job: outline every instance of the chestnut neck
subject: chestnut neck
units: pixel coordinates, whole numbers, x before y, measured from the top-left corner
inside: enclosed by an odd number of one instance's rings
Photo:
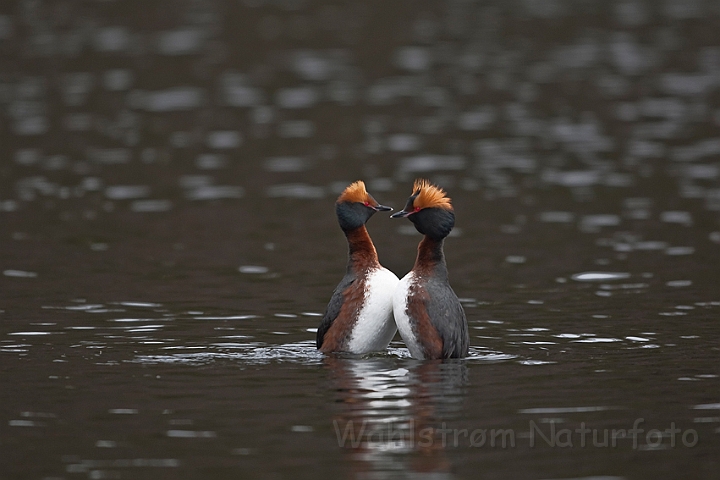
[[[437,239],[426,235],[421,241],[418,246],[418,252],[413,270],[417,273],[424,274],[431,274],[447,278],[447,268],[443,250],[444,238]]]
[[[348,241],[349,251],[348,268],[363,269],[379,265],[379,262],[376,250],[365,226],[365,225],[344,232]]]

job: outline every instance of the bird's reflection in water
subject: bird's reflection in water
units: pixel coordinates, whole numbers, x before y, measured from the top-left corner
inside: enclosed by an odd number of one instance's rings
[[[353,477],[378,479],[395,478],[417,478],[419,474],[436,478],[452,478],[450,461],[446,449],[456,445],[449,425],[461,410],[467,376],[467,366],[461,361],[411,361],[400,363],[395,359],[382,358],[356,359],[334,357],[325,359],[338,397],[333,423],[333,429],[340,447],[349,454]]]

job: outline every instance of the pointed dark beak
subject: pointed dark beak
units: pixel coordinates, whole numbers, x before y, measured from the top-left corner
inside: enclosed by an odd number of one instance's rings
[[[377,211],[391,211],[394,209],[391,207],[379,204],[377,205],[371,208],[373,208]]]
[[[401,218],[406,217],[413,213],[414,212],[410,212],[403,210],[402,211],[396,212],[397,213],[391,215],[390,218]]]

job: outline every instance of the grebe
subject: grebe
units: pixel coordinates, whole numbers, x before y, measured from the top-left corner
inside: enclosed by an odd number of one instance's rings
[[[336,204],[336,212],[340,226],[346,236],[349,247],[349,256],[346,274],[334,291],[322,321],[317,332],[317,348],[324,353],[343,352],[362,354],[386,349],[397,330],[393,315],[393,293],[399,281],[396,275],[380,265],[376,250],[365,226],[370,217],[378,211],[390,211],[391,207],[381,205],[367,192],[363,181],[358,181],[348,186],[338,198]]]
[[[424,236],[419,244],[417,257],[413,268],[399,283],[393,296],[393,308],[397,327],[412,356],[418,359],[462,358],[468,355],[469,340],[468,327],[464,311],[448,280],[448,274],[443,249],[444,240],[453,228],[455,219],[451,201],[443,190],[425,180],[415,180],[413,192],[403,210],[392,215],[392,218],[407,217]]]

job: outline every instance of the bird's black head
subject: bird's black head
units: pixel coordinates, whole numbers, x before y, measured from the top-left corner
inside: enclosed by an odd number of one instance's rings
[[[391,218],[407,217],[419,232],[435,240],[440,240],[448,236],[454,225],[455,218],[450,199],[443,190],[425,180],[417,180],[414,185],[412,194],[403,210],[392,215]]]
[[[343,231],[349,231],[360,227],[364,225],[375,212],[380,211],[389,211],[393,209],[387,206],[381,205],[366,191],[363,181],[356,181],[345,189],[336,202],[336,212],[339,224]]]
[[[454,212],[436,207],[428,207],[412,214],[407,217],[414,225],[417,231],[435,240],[440,240],[448,236],[454,226],[455,218]]]

